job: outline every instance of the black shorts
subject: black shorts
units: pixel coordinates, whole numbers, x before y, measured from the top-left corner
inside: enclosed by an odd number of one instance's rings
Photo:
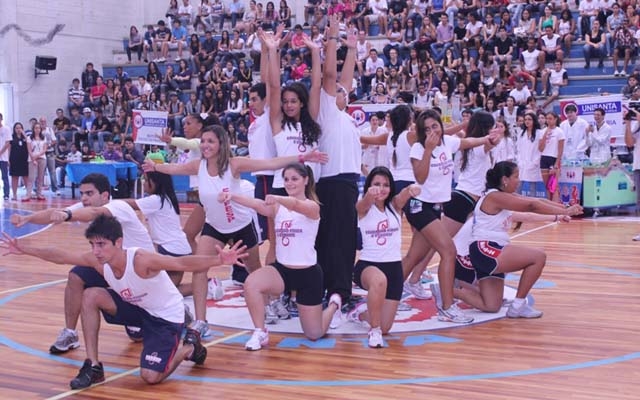
[[[274,177],[273,175],[256,175],[256,181],[254,191],[254,198],[264,200],[267,194],[274,194],[272,186]],[[267,217],[266,217],[258,213],[258,218],[260,230],[260,237],[261,241],[265,241],[267,239],[268,229]]]
[[[166,250],[162,245],[158,245],[157,248],[157,253],[161,255],[164,255],[174,257],[181,257],[189,255],[193,254],[192,253],[184,254],[178,254],[172,253]]]
[[[628,46],[619,46],[615,48],[615,52],[617,52],[619,58],[620,57],[625,57],[625,53],[627,49],[630,49],[631,51],[631,55],[633,55],[633,51],[634,49]]]
[[[116,305],[116,314],[112,315],[102,311],[103,317],[107,323],[119,325],[141,327],[143,347],[140,357],[140,367],[162,373],[166,371],[179,346],[181,336],[184,324],[171,322],[151,315],[142,308],[125,301],[113,290],[107,289]]]
[[[477,202],[476,200],[465,192],[458,190],[453,190],[451,196],[451,200],[443,205],[443,209],[444,215],[451,219],[460,223],[464,224],[468,217],[473,211]]]
[[[382,271],[386,277],[387,281],[387,288],[385,296],[385,299],[399,301],[401,298],[403,290],[403,284],[404,280],[401,261],[393,262],[374,262],[362,260],[358,260],[354,267],[353,280],[358,286],[366,290],[363,286],[361,280],[362,273],[365,268],[371,266],[375,267]]]
[[[398,180],[396,181],[395,182],[395,193],[398,194],[405,188],[410,185],[414,183],[416,183],[411,181]],[[408,202],[404,205],[403,205],[402,209],[405,214],[408,212],[409,201],[406,201]]]
[[[556,157],[546,156],[542,155],[540,159],[540,168],[543,169],[549,169],[554,166],[557,160],[557,158]]]
[[[92,267],[78,266],[74,266],[70,272],[75,274],[80,277],[84,284],[84,288],[99,287],[108,288],[109,285],[104,278],[96,269]]]
[[[237,241],[242,240],[243,245],[247,246],[247,249],[251,249],[259,243],[259,237],[253,218],[250,223],[236,232],[228,233],[221,233],[207,223],[205,223],[202,230],[202,234],[213,238],[225,244],[232,242],[236,243]]]
[[[489,277],[494,277],[504,279],[505,275],[504,273],[494,273],[498,265],[497,259],[502,252],[503,246],[501,246],[495,242],[487,241],[474,241],[469,248],[469,256],[477,275],[478,280],[479,280]]]
[[[441,208],[439,204],[427,203],[415,198],[411,198],[408,202],[406,217],[411,226],[418,230],[421,230],[436,220],[439,220],[441,215]]]
[[[455,278],[459,280],[467,283],[472,284],[476,281],[476,272],[470,259],[469,256],[464,256],[456,255],[455,268]]]
[[[318,264],[302,269],[297,269],[289,268],[277,261],[271,265],[277,270],[284,282],[285,287],[283,291],[287,292],[296,291],[296,302],[301,305],[314,306],[322,304],[323,293],[324,289],[323,284],[323,274],[322,270]]]

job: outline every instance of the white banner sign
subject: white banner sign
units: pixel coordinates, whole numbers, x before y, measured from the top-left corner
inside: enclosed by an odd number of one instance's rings
[[[168,112],[164,111],[132,110],[132,135],[135,143],[148,144],[154,144],[163,146],[166,144],[159,139],[162,134],[162,130],[167,127]]]

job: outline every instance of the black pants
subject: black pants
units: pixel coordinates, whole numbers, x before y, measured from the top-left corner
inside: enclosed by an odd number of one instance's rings
[[[352,276],[355,259],[357,230],[357,215],[355,207],[358,197],[357,174],[346,174],[339,177],[321,178],[316,187],[317,192],[321,205],[321,218],[316,243],[318,262],[322,268],[324,275],[324,287],[327,292],[327,297],[334,293],[339,293],[343,300],[343,304],[350,298],[352,291]]]
[[[273,190],[272,186],[274,177],[273,175],[257,175],[256,178],[256,182],[254,192],[254,197],[258,199],[264,200],[267,194],[273,194]],[[260,230],[260,240],[263,241],[267,239],[268,229],[267,217],[266,217],[258,213],[258,218]]]

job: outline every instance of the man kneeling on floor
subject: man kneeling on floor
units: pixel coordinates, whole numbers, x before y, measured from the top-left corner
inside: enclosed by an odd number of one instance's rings
[[[184,311],[183,298],[165,271],[182,271],[186,272],[205,271],[211,267],[226,264],[230,265],[245,257],[246,247],[238,243],[228,250],[217,249],[219,256],[187,256],[179,258],[159,255],[139,248],[122,248],[123,234],[121,224],[113,217],[102,215],[93,220],[84,234],[91,245],[91,252],[76,254],[57,248],[39,248],[19,242],[5,233],[1,247],[9,251],[5,254],[28,255],[58,264],[70,264],[91,266],[104,277],[110,288],[97,287],[87,288],[83,294],[81,316],[87,356],[79,373],[70,383],[71,389],[80,389],[104,381],[104,369],[98,357],[98,337],[101,313],[108,324],[141,326],[143,347],[140,357],[140,377],[149,384],[159,383],[171,374],[183,360],[193,361],[198,365],[204,364],[208,350],[201,344],[198,332],[188,328],[181,347],[179,341],[184,325]]]

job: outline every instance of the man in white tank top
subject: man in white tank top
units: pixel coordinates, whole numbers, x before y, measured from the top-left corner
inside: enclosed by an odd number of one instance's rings
[[[150,251],[154,251],[154,247],[148,232],[137,216],[135,212],[128,204],[121,200],[110,201],[110,184],[106,176],[99,174],[89,174],[81,181],[80,188],[81,202],[72,205],[64,209],[47,209],[25,216],[15,214],[11,216],[11,222],[18,227],[27,223],[42,224],[59,223],[65,221],[80,221],[87,222],[92,220],[98,215],[102,214],[116,217],[123,227],[125,247],[138,247]],[[71,269],[65,289],[64,305],[65,315],[65,325],[54,344],[50,348],[50,353],[59,354],[79,347],[79,339],[76,329],[80,314],[83,294],[85,288],[99,286],[106,287],[104,280],[89,267],[77,265]]]
[[[140,376],[147,384],[156,384],[168,377],[184,359],[200,365],[204,363],[208,352],[200,342],[199,332],[187,329],[182,348],[178,344],[184,325],[184,312],[182,297],[167,274],[166,270],[186,272],[204,271],[220,264],[230,264],[243,257],[246,249],[236,244],[232,249],[220,251],[219,256],[187,256],[179,258],[159,255],[153,252],[134,247],[127,249],[123,248],[123,227],[114,216],[103,215],[97,217],[88,227],[85,233],[93,251],[80,254],[72,253],[64,249],[26,246],[12,238],[2,238],[2,247],[9,250],[9,254],[28,255],[59,264],[70,264],[87,265],[105,278],[110,288],[98,287],[86,288],[92,293],[83,301],[82,320],[87,357],[78,375],[70,383],[71,389],[81,389],[104,381],[104,369],[98,358],[98,339],[101,312],[108,323],[122,325],[134,325],[142,327],[143,346],[140,361]]]

